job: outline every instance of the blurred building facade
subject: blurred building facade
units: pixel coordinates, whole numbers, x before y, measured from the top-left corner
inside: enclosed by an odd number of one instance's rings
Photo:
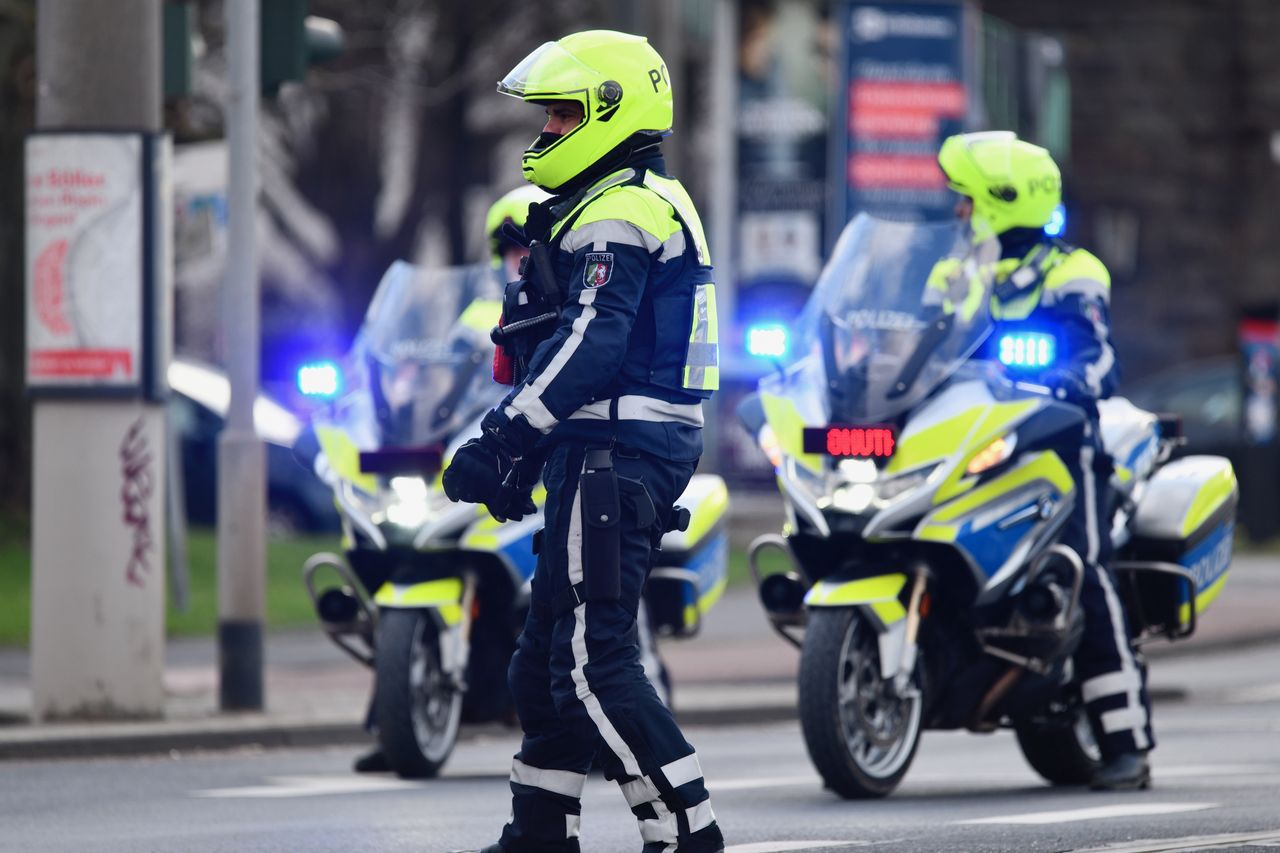
[[[1209,2],[1154,0],[984,0],[983,9],[1019,27],[1051,31],[1063,40],[1071,85],[1071,155],[1066,177],[1071,219],[1067,236],[1097,251],[1113,274],[1113,323],[1127,375],[1131,378],[1193,358],[1235,350],[1238,317],[1249,308],[1274,309],[1279,298],[1280,239],[1280,101],[1280,5],[1271,0],[1216,0]]]

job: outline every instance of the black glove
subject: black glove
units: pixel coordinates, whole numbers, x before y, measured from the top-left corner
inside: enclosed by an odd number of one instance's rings
[[[442,480],[445,493],[450,500],[474,503],[487,503],[496,496],[513,461],[490,437],[484,435],[470,440],[460,447],[443,473]]]
[[[539,434],[521,415],[512,421],[496,410],[489,412],[481,422],[481,436],[467,442],[457,451],[442,477],[445,493],[450,500],[489,504],[495,501],[503,483],[516,460],[531,450]]]
[[[492,516],[499,522],[518,521],[537,512],[537,507],[532,498],[532,492],[539,478],[543,459],[541,455],[533,454],[521,458],[510,468],[493,501],[486,502],[486,507]]]
[[[1094,393],[1085,380],[1075,371],[1068,368],[1053,368],[1042,375],[1042,382],[1049,387],[1054,397],[1059,400],[1077,405],[1084,405],[1094,400]]]

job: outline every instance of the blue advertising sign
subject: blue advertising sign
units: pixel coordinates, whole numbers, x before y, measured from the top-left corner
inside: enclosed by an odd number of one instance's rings
[[[828,234],[833,240],[846,223],[860,210],[885,218],[910,221],[941,219],[950,216],[954,200],[935,157],[944,137],[963,131],[969,109],[971,88],[965,62],[970,9],[962,2],[866,2],[851,0],[837,4],[835,12],[840,35],[840,79],[833,121],[829,171],[834,192]]]
[[[1268,446],[1275,444],[1277,431],[1277,389],[1280,384],[1280,324],[1273,320],[1257,318],[1244,318],[1239,325],[1239,336],[1243,367],[1242,421],[1246,444],[1257,446]]]

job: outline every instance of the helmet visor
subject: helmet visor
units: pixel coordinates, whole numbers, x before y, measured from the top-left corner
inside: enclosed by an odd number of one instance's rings
[[[499,92],[528,100],[536,100],[538,95],[545,95],[552,99],[556,96],[585,91],[593,88],[605,79],[602,74],[582,62],[556,42],[546,42],[529,54],[499,82],[497,88]]]

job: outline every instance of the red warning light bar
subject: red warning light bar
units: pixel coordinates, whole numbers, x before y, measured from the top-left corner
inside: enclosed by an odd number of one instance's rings
[[[888,426],[859,426],[834,424],[824,427],[803,429],[803,448],[806,453],[822,454],[842,458],[875,459],[886,459],[892,456],[896,441],[895,428]]]

